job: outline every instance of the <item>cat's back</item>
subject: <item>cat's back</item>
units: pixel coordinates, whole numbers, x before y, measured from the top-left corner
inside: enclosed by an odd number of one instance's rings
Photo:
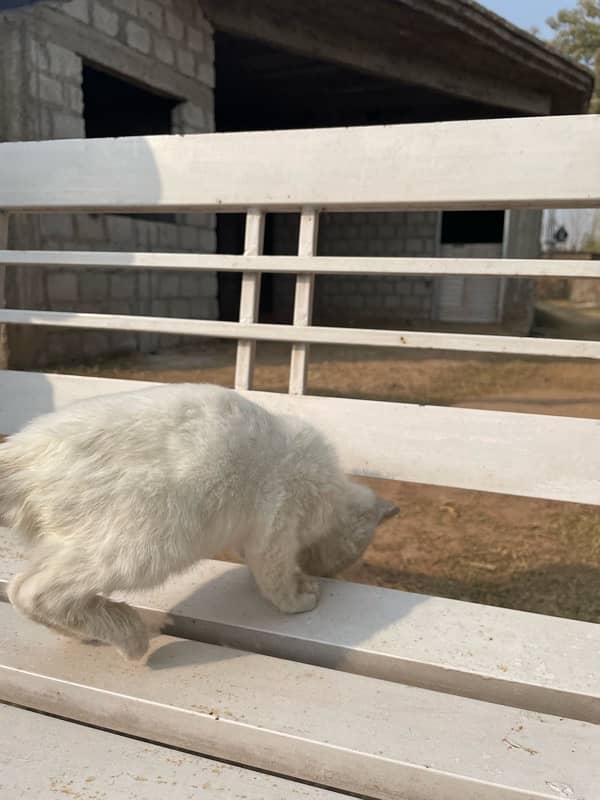
[[[188,451],[198,454],[225,442],[233,456],[236,447],[244,447],[247,440],[268,435],[275,422],[272,416],[234,391],[217,386],[201,384],[170,384],[83,400],[58,411],[37,418],[2,446],[6,457],[10,452],[26,457],[27,452],[32,457],[42,452],[51,453],[53,458],[75,460],[85,458],[119,461],[122,466],[171,456],[182,457]]]

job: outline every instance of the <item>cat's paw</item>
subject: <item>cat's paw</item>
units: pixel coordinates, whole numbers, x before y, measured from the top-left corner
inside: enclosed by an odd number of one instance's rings
[[[293,592],[288,592],[276,598],[272,598],[279,611],[289,614],[305,613],[314,610],[318,603],[320,594],[319,582],[315,578],[303,577],[299,579],[297,589]]]

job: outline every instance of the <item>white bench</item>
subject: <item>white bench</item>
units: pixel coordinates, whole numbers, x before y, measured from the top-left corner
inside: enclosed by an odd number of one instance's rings
[[[596,625],[327,580],[316,612],[292,617],[280,615],[259,598],[244,567],[205,561],[161,590],[132,598],[152,623],[163,625],[145,666],[126,664],[112,650],[73,643],[18,616],[7,602],[0,602],[0,699],[17,706],[0,706],[0,795],[46,798],[69,794],[85,797],[223,797],[324,799],[350,795],[389,800],[499,800],[532,798],[598,800],[600,789],[600,630]],[[600,505],[600,421],[305,396],[306,364],[310,342],[414,347],[600,358],[600,343],[496,336],[320,328],[310,326],[314,274],[454,274],[600,277],[600,266],[588,261],[321,258],[314,255],[319,211],[457,208],[600,207],[600,118],[592,116],[451,123],[380,128],[0,144],[0,247],[6,247],[7,214],[68,211],[247,211],[246,248],[244,256],[168,254],[0,251],[0,263],[113,269],[242,270],[240,323],[0,309],[0,323],[160,332],[239,339],[235,386],[266,407],[307,416],[336,443],[347,470],[355,474]],[[34,416],[83,397],[124,390],[140,383],[96,378],[8,371],[0,372],[0,432],[10,434]],[[251,391],[255,340],[293,342],[289,395]],[[293,326],[273,326],[256,322],[261,271],[298,274]],[[276,210],[301,211],[298,257],[261,256],[264,214]],[[11,534],[4,531],[0,543],[0,592],[22,557]]]

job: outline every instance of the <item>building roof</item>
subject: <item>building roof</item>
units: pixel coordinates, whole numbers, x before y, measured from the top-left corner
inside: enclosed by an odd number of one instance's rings
[[[312,58],[339,64],[366,73],[443,93],[448,96],[477,102],[518,114],[561,114],[586,112],[593,89],[593,74],[585,67],[564,56],[538,38],[515,26],[472,0],[368,0],[344,0],[343,4],[328,0],[207,0],[201,0],[201,5],[218,31],[262,41]]]
[[[594,87],[594,77],[591,70],[560,53],[556,49],[533,34],[513,24],[474,0],[427,0],[426,4],[419,0],[388,0],[398,6],[425,14],[439,29],[454,30],[459,38],[455,43],[451,39],[439,44],[456,58],[466,57],[460,43],[466,35],[472,42],[467,58],[472,61],[478,48],[496,51],[513,66],[506,77],[512,76],[528,85],[550,90],[555,100],[555,111],[566,112],[586,110]],[[579,108],[573,108],[574,95],[579,103]],[[564,97],[565,93],[573,98]]]
[[[379,50],[379,67],[375,70],[366,65],[365,71],[401,80],[458,96],[473,97],[482,102],[504,106],[520,113],[580,113],[586,111],[593,90],[594,78],[590,70],[557,52],[551,46],[472,0],[374,0],[365,5],[364,0],[351,0],[338,4],[328,0],[310,0],[301,4],[284,0],[274,4],[272,0],[200,0],[200,4],[219,30],[285,45],[287,32],[283,31],[283,20],[293,17],[295,29],[303,14],[309,16],[324,29],[329,26],[329,37],[314,43],[313,55],[324,59],[331,52],[331,60],[353,66],[340,49],[337,56],[333,51],[341,37],[340,28],[353,29],[357,43],[370,39],[374,50]],[[31,5],[43,0],[0,0],[0,11]],[[251,21],[261,19],[276,19],[277,24],[263,28],[265,33],[248,33]]]

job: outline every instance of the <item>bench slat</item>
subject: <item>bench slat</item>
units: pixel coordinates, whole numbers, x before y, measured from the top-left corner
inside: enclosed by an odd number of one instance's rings
[[[314,613],[292,617],[280,614],[260,597],[247,568],[216,561],[205,561],[184,576],[177,577],[159,590],[127,596],[129,601],[140,607],[158,612],[149,616],[156,623],[164,622],[170,634],[401,683],[600,724],[600,678],[597,667],[600,644],[600,625],[332,580],[322,580],[322,600]]]
[[[308,396],[299,397],[263,392],[250,392],[248,397],[274,412],[294,414],[305,417],[322,430],[337,447],[344,467],[349,473],[419,483],[600,505],[600,421],[508,412],[500,412]],[[34,417],[84,398],[156,385],[148,382],[8,371],[0,371],[0,433],[11,434]]]
[[[236,211],[256,207],[265,210],[299,210],[303,205],[328,210],[360,209],[501,208],[593,207],[600,205],[600,117],[587,115],[323,129],[110,139],[0,143],[0,208],[7,210],[87,210]]]
[[[405,257],[253,256],[216,254],[61,251],[24,251],[0,249],[0,263],[20,267],[41,266],[110,269],[124,268],[131,269],[183,270],[288,273],[309,273],[343,275],[455,275],[541,277],[577,277],[600,278],[600,266],[598,261],[575,259],[427,258]]]
[[[0,792],[4,798],[34,798],[38,800],[56,800],[57,796],[94,799],[104,797],[114,800],[163,800],[168,794],[180,800],[200,797],[204,800],[281,800],[286,797],[295,800],[344,800],[345,795],[267,775],[96,729],[14,707],[4,706],[0,709],[2,728],[0,735]]]
[[[141,609],[152,624],[163,626],[169,634],[269,655],[478,699],[600,724],[600,686],[595,665],[600,643],[600,629],[592,624],[335,581],[323,581],[323,596],[318,612],[306,618],[282,617],[260,599],[246,569],[210,560],[159,590],[124,597]],[[5,592],[7,580],[20,569],[20,562],[3,557],[0,561],[0,596]]]
[[[119,330],[256,341],[297,342],[381,347],[430,349],[446,351],[461,351],[549,357],[600,358],[600,342],[591,340],[548,339],[511,336],[409,331],[300,326],[241,322],[234,322],[146,316],[10,309],[0,309],[0,323],[24,325],[109,330]]]
[[[600,650],[600,625],[332,580],[322,580],[322,598],[316,612],[299,616],[281,615],[260,597],[247,568],[218,561],[205,561],[158,589],[122,597],[142,610],[149,623],[173,635],[420,687],[600,724],[600,679],[597,668],[597,655]],[[7,580],[21,569],[17,538],[13,532],[0,528],[0,597],[5,593]]]
[[[0,670],[0,699],[211,756],[383,800],[510,800],[518,798],[556,798],[556,786],[568,786],[578,800],[594,800],[600,778],[600,727],[344,673],[166,636],[154,639],[147,666],[123,662],[112,649],[74,643],[20,617],[7,603],[0,603],[0,637],[3,641]]]

